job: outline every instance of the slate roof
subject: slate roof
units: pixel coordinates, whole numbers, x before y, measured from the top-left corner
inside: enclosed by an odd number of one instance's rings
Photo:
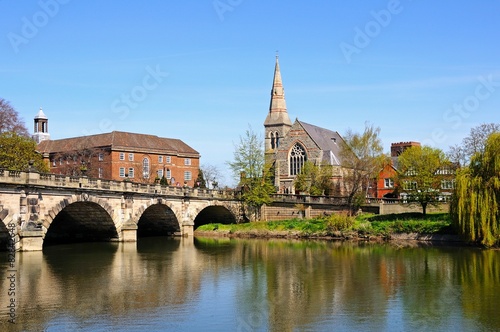
[[[313,125],[297,120],[315,143],[316,143],[321,150],[323,150],[323,161],[328,162],[330,165],[339,166],[341,165],[341,159],[340,155],[342,142],[343,143],[343,139],[338,132],[323,128]]]
[[[199,153],[181,140],[177,139],[160,137],[153,135],[114,131],[113,132],[93,135],[54,140],[46,140],[39,143],[38,148],[39,153],[51,153],[80,150],[86,148],[111,148],[111,150],[151,153],[181,155],[190,155],[195,157],[199,157]]]

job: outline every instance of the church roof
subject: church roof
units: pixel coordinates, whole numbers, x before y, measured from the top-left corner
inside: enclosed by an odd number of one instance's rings
[[[310,137],[318,146],[323,152],[323,160],[331,165],[337,166],[341,166],[341,159],[340,154],[342,146],[343,139],[338,132],[323,128],[310,124],[297,120],[307,133]]]
[[[199,156],[198,152],[182,141],[178,139],[158,137],[154,135],[131,133],[127,132],[113,131],[114,132],[93,135],[54,140],[46,140],[41,142],[38,146],[38,151],[42,153],[49,153],[71,151],[79,150],[87,148],[110,148],[113,150],[150,153],[166,154],[189,155],[194,157]]]

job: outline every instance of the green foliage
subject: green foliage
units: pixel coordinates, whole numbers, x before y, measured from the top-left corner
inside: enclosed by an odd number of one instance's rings
[[[264,149],[263,144],[263,140],[258,138],[256,134],[249,128],[246,132],[244,137],[240,137],[240,143],[235,146],[234,157],[234,162],[227,162],[235,177],[240,179],[239,187],[241,188],[241,198],[246,205],[251,208],[253,214],[259,216],[259,209],[262,205],[272,203],[270,195],[276,191],[272,180],[273,174],[273,170],[270,165],[265,165]]]
[[[196,187],[202,188],[206,188],[206,182],[204,177],[203,170],[201,169],[199,169],[198,175],[194,183]]]
[[[496,245],[500,245],[500,137],[500,133],[492,133],[486,141],[484,152],[476,153],[471,159],[470,166],[461,170],[457,175],[456,182],[456,187],[451,206],[450,211],[453,221],[459,231],[464,237],[470,241],[480,243],[487,247]]]
[[[421,213],[401,213],[399,214],[380,215],[368,216],[365,220],[369,221],[371,226],[370,233],[380,235],[387,235],[397,233],[411,233],[434,234],[454,234],[451,225],[449,214],[445,213],[434,213],[425,215]]]
[[[266,168],[263,172],[263,176],[252,178],[242,178],[240,184],[242,188],[242,200],[247,204],[252,207],[256,209],[260,208],[263,204],[270,204],[272,201],[270,195],[275,192],[275,188],[271,180],[272,172],[270,168]]]
[[[331,233],[339,231],[343,231],[351,229],[354,225],[355,218],[345,213],[341,213],[337,214],[336,213],[329,216],[326,221],[327,223],[327,227],[328,233]]]
[[[36,152],[36,142],[31,138],[11,132],[5,132],[0,134],[0,168],[3,168],[11,170],[19,170],[23,171],[28,170],[30,162],[34,162],[32,166],[37,172],[49,172],[48,168],[41,155]]]
[[[346,213],[338,213],[324,218],[302,219],[296,218],[288,220],[265,222],[254,222],[243,224],[234,224],[230,225],[216,224],[210,224],[201,226],[196,230],[205,231],[215,231],[235,233],[236,232],[259,232],[268,235],[268,232],[278,232],[282,231],[307,236],[342,236],[342,234],[349,234],[356,233],[362,237],[377,236],[387,237],[391,234],[398,233],[452,234],[454,234],[448,214],[444,213],[438,214],[430,214],[426,216],[422,214],[369,215],[362,215],[357,217],[353,217]]]
[[[355,197],[360,194],[363,195],[369,183],[378,173],[388,161],[388,157],[383,154],[383,148],[382,143],[379,137],[380,133],[380,129],[366,124],[363,134],[354,133],[349,130],[344,137],[345,141],[341,142],[341,161],[344,171],[342,183],[344,187],[343,190],[348,198],[348,203],[351,207],[352,212],[356,209],[355,204]]]
[[[168,185],[168,181],[165,176],[162,176],[162,177],[159,182],[161,184],[159,185],[164,185],[164,186]]]
[[[315,196],[323,195],[329,193],[331,186],[332,170],[332,166],[325,163],[320,165],[316,165],[310,161],[306,161],[301,169],[301,173],[296,176],[294,184],[295,188],[299,191],[305,193]]]
[[[240,140],[239,144],[235,145],[235,150],[233,154],[234,158],[233,162],[227,162],[233,173],[233,177],[238,181],[242,173],[244,173],[246,178],[254,179],[262,177],[262,175],[264,168],[264,152],[263,141],[250,128],[246,130],[244,138],[240,136]]]
[[[425,215],[427,204],[438,204],[438,198],[441,194],[441,185],[443,180],[454,178],[454,167],[441,150],[426,146],[422,147],[418,146],[414,146],[405,150],[398,158],[399,169],[396,178],[396,182],[400,191],[405,194],[407,202],[411,204],[420,204]]]

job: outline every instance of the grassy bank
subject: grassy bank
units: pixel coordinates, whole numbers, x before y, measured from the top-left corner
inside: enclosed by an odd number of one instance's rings
[[[354,217],[341,214],[335,214],[325,218],[307,219],[295,219],[279,221],[263,221],[240,224],[232,224],[228,225],[215,223],[201,226],[195,231],[198,233],[229,236],[276,237],[297,237],[312,238],[316,237],[341,238],[375,238],[388,239],[399,234],[455,235],[451,225],[451,221],[447,213],[440,213],[423,215],[418,213],[404,213],[402,214],[382,215],[364,214]]]

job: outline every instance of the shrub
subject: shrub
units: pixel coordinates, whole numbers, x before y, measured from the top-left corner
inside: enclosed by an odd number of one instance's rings
[[[334,214],[330,215],[327,219],[327,231],[330,233],[334,232],[347,230],[352,228],[354,224],[355,218],[351,216],[350,216],[346,213],[337,213],[339,214]]]

